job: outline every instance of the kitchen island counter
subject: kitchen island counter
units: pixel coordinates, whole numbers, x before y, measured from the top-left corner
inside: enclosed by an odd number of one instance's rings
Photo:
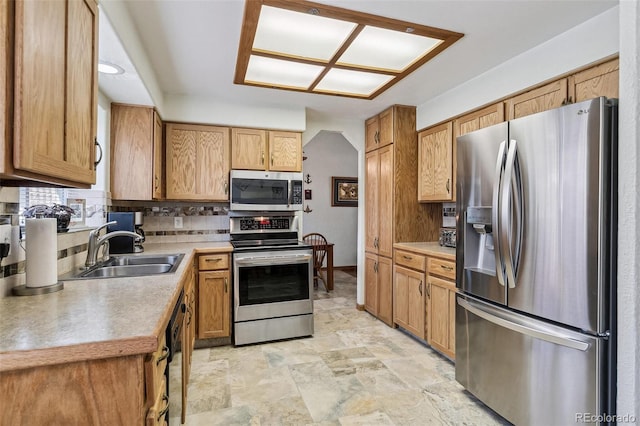
[[[184,253],[184,257],[175,273],[123,278],[108,278],[64,281],[64,290],[55,293],[33,296],[9,297],[0,299],[0,371],[6,371],[71,362],[151,353],[158,347],[159,339],[163,336],[173,308],[179,296],[184,276],[196,255],[202,253],[232,252],[232,246],[227,242],[146,244],[144,254]]]

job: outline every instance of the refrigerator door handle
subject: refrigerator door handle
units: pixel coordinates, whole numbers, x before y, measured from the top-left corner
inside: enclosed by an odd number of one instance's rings
[[[500,243],[502,247],[502,252],[505,259],[505,264],[508,286],[510,288],[515,288],[521,248],[523,220],[522,219],[523,212],[522,205],[522,189],[517,149],[517,140],[511,140],[509,145],[503,178],[502,192],[500,198]],[[516,220],[515,229],[512,225],[512,220]],[[515,231],[515,236],[511,234]]]
[[[501,206],[500,191],[503,173],[506,141],[502,141],[500,145],[496,162],[492,202],[492,222],[494,250],[496,270],[496,275],[500,285],[505,286],[505,271],[502,260],[500,240],[500,216],[499,211]]]
[[[473,301],[466,300],[458,297],[457,302],[461,307],[477,316],[504,328],[526,335],[552,343],[585,352],[589,349],[590,344],[586,342],[578,340],[554,331],[542,329],[532,322],[529,324],[526,318],[518,316],[523,325],[508,318],[512,316],[515,320],[515,315],[505,312],[497,313],[489,312],[481,305]]]

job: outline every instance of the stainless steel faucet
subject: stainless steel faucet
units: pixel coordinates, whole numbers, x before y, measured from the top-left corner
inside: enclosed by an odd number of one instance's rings
[[[108,243],[108,240],[114,237],[123,236],[127,236],[132,238],[136,241],[142,238],[140,235],[136,233],[122,230],[107,233],[100,237],[99,235],[102,229],[106,228],[108,226],[117,224],[117,221],[112,221],[104,224],[90,232],[89,237],[86,261],[84,266],[88,268],[94,266],[97,262],[97,255],[101,246]]]

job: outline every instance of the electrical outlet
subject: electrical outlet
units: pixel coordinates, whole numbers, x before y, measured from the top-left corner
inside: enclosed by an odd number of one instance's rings
[[[179,229],[183,228],[183,218],[181,217],[174,217],[174,228]]]

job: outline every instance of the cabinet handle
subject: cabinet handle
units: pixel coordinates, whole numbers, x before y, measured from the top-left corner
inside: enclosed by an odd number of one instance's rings
[[[379,135],[379,130],[376,130],[374,137],[375,143],[378,144],[379,144],[380,140]]]
[[[379,241],[378,237],[375,237],[374,240],[374,248],[379,248]]]
[[[446,183],[446,187],[447,193],[450,193],[450,179],[448,178]]]
[[[218,262],[222,260],[221,258],[208,258],[204,261],[209,262]]]
[[[274,159],[273,152],[270,157],[271,166],[273,166],[274,162]]]
[[[419,286],[419,291],[421,296],[423,295],[422,290],[423,281],[421,280],[420,279]]]
[[[375,262],[374,265],[374,272],[376,272],[377,274],[378,270],[378,262]]]
[[[454,268],[450,266],[440,265],[442,269],[449,271],[452,271],[453,269]]]
[[[229,192],[229,186],[228,181],[225,181],[224,188],[224,192],[226,196]]]
[[[411,260],[412,258],[411,256],[403,255],[403,258],[407,260]]]
[[[169,350],[168,346],[165,345],[162,350],[162,354],[158,358],[156,362],[157,366],[158,365],[169,356]]]
[[[154,191],[157,191],[159,187],[159,183],[158,185],[159,179],[157,175],[155,176],[154,177]]]
[[[261,155],[261,164],[264,165],[264,152],[262,152]]]
[[[167,395],[165,394],[164,393],[162,399],[165,404],[164,408],[159,412],[157,419],[158,422],[165,416],[169,409],[169,399]]]
[[[228,278],[225,277],[224,280],[224,290],[226,294],[228,291]]]
[[[97,138],[94,138],[94,146],[96,146],[98,148],[99,152],[99,158],[95,161],[94,162],[94,170],[98,169],[97,168],[97,165],[102,161],[103,155],[103,151],[101,146],[97,140]]]
[[[430,291],[431,283],[429,283],[431,282],[427,283],[426,290],[427,296],[430,300]]]

